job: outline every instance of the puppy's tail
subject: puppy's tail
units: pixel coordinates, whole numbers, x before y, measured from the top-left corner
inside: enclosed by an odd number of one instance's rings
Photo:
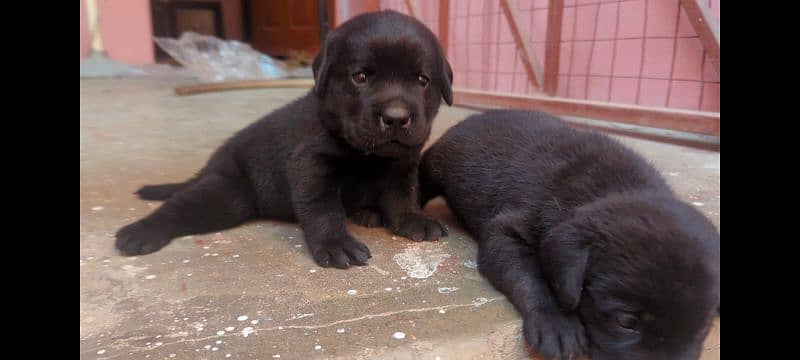
[[[189,185],[189,181],[181,183],[173,183],[154,185],[145,185],[135,192],[142,200],[165,200],[172,196],[175,193],[183,189]]]

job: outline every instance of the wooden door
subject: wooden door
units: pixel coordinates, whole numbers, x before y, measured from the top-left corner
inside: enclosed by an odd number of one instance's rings
[[[325,7],[325,1],[313,0],[251,0],[249,6],[251,30],[251,41],[254,48],[271,56],[312,56],[319,50],[321,41],[320,30],[320,10],[325,14],[325,9],[320,9],[320,4]]]

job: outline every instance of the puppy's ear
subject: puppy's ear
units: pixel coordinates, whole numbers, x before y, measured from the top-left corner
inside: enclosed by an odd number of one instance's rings
[[[453,91],[452,87],[453,79],[453,72],[451,66],[445,57],[446,56],[442,56],[443,62],[443,74],[440,85],[442,90],[442,96],[446,103],[450,106],[453,104]]]
[[[312,69],[315,82],[314,88],[315,94],[322,94],[325,90],[327,84],[332,62],[334,59],[339,40],[336,31],[328,33],[320,51],[314,59],[312,65]]]
[[[595,235],[588,228],[588,224],[577,218],[566,221],[550,230],[545,236],[540,244],[540,252],[539,259],[542,266],[542,270],[562,308],[569,310],[573,310],[579,305],[592,239]]]

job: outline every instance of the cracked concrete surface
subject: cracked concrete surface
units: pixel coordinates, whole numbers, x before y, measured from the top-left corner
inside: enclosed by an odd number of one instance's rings
[[[182,97],[172,95],[175,79],[113,79],[105,80],[81,80],[80,153],[80,351],[82,359],[298,359],[321,358],[344,359],[528,359],[520,334],[520,319],[510,304],[480,276],[474,266],[476,247],[451,216],[441,198],[431,203],[426,210],[446,222],[451,235],[435,243],[415,243],[382,230],[349,225],[351,232],[369,246],[373,255],[369,266],[342,270],[317,268],[308,252],[297,224],[259,220],[224,232],[180,238],[155,254],[130,258],[118,256],[113,247],[113,233],[120,227],[151,212],[159,203],[141,201],[132,194],[140,185],[183,180],[199,169],[213,150],[231,134],[266,113],[303,94],[301,89],[241,91]],[[720,153],[630,138],[620,138],[653,161],[680,195],[700,208],[719,226]],[[441,261],[433,274],[425,278],[414,278],[395,261],[394,256],[405,252]],[[433,139],[469,114],[470,110],[443,107],[436,121]],[[720,359],[719,320],[706,342],[703,359]]]

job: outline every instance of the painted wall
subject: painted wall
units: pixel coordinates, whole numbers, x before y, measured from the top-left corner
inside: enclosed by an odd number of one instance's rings
[[[91,45],[90,42],[91,37],[88,24],[88,18],[86,5],[85,0],[81,0],[80,19],[80,55],[81,59],[85,58],[89,54]]]
[[[720,108],[720,79],[704,52],[697,36],[676,0],[565,0],[559,84],[557,96],[570,98],[718,112]],[[510,32],[497,0],[450,0],[448,56],[454,69],[455,86],[492,91],[534,94],[539,93],[528,81]],[[101,9],[103,41],[108,55],[113,60],[131,64],[146,64],[154,61],[149,1],[145,0],[103,0]],[[544,43],[547,20],[547,0],[518,0],[518,10],[539,58],[544,60]],[[340,23],[356,14],[380,8],[389,8],[407,13],[405,0],[338,0],[336,8],[336,22]],[[434,32],[438,32],[438,1],[419,1],[423,20]],[[81,0],[81,59],[89,53],[90,43],[85,0]],[[720,0],[708,0],[719,24]]]
[[[152,29],[149,0],[101,0],[97,2],[100,6],[101,26],[103,44],[108,57],[116,61],[129,64],[149,64],[154,62],[154,45],[152,39]],[[85,0],[81,0],[81,59],[85,58],[90,52],[91,34],[90,36]]]
[[[334,20],[336,26],[347,20],[353,16],[364,12],[377,11],[381,9],[381,2],[378,0],[334,0],[335,11]]]
[[[558,87],[557,96],[578,99],[719,112],[720,108],[720,84],[719,77],[706,56],[698,38],[677,0],[565,0]],[[456,87],[515,93],[538,94],[537,90],[529,82],[498,0],[450,0],[448,56],[454,69],[454,79]],[[519,14],[531,38],[537,56],[543,64],[547,21],[548,0],[518,0]],[[434,32],[438,32],[438,1],[419,1],[423,20]],[[408,13],[405,0],[380,0],[381,8]],[[720,0],[707,0],[719,24]],[[353,4],[359,0],[340,0]]]

